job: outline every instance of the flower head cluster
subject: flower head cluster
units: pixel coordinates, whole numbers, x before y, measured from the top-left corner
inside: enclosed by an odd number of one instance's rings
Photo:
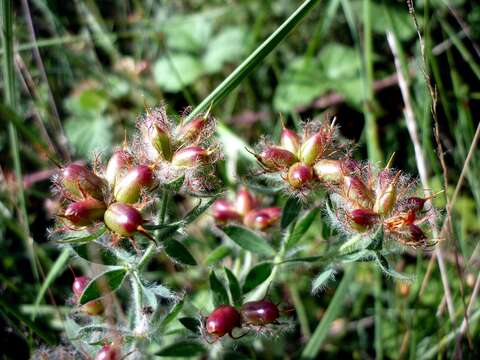
[[[212,207],[213,216],[217,224],[224,224],[230,222],[242,222],[245,226],[255,230],[264,230],[276,224],[280,218],[281,214],[281,209],[277,207],[273,207],[261,208],[259,200],[250,192],[245,187],[241,187],[236,195],[235,202],[233,203],[225,199],[216,200]]]
[[[156,108],[148,111],[137,123],[139,133],[136,139],[135,147],[139,155],[145,161],[156,164],[156,174],[164,182],[172,181],[180,177],[184,177],[184,189],[190,192],[197,193],[211,192],[218,186],[213,167],[216,161],[220,159],[219,145],[212,140],[215,129],[215,119],[208,114],[201,115],[186,124],[182,116],[177,126],[166,114],[164,108]]]
[[[371,233],[382,225],[386,236],[404,245],[415,247],[425,247],[430,245],[426,233],[426,225],[430,215],[424,208],[425,202],[429,199],[415,196],[416,181],[396,170],[391,169],[388,164],[385,169],[378,169],[367,163],[363,163],[350,161],[349,166],[343,168],[338,178],[330,183],[330,188],[333,192],[331,199],[335,209],[331,213],[334,223],[347,234]]]
[[[345,152],[348,147],[338,141],[337,127],[334,121],[331,123],[327,121],[312,121],[305,124],[301,135],[289,129],[283,127],[280,139],[280,144],[271,144],[265,143],[260,146],[259,152],[254,154],[266,174],[272,175],[290,191],[294,191],[300,196],[304,197],[309,191],[317,186],[323,181],[322,174],[317,174],[316,170],[319,164],[327,164],[331,161],[343,157]]]

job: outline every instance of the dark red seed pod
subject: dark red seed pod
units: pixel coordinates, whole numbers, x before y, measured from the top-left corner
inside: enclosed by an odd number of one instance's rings
[[[280,312],[277,306],[272,302],[268,300],[259,300],[245,303],[241,308],[240,313],[241,311],[242,320],[244,323],[254,325],[266,325],[274,322],[280,317]]]
[[[217,337],[221,337],[229,333],[236,327],[241,327],[241,316],[237,309],[229,305],[220,305],[207,317],[206,322],[206,330],[209,335],[212,335]]]
[[[419,212],[423,210],[425,203],[428,200],[425,198],[415,197],[411,197],[406,199],[399,205],[399,211],[402,212],[406,212],[410,210],[414,211],[415,212]]]
[[[226,200],[222,199],[218,199],[220,200],[216,200],[212,206],[212,214],[215,220],[219,223],[225,223],[229,221],[238,221],[241,219],[241,215],[237,212],[232,204]]]
[[[379,218],[378,214],[366,209],[356,209],[352,211],[351,211],[349,215],[349,216],[352,221],[356,226],[357,229],[365,229],[379,222]]]
[[[305,185],[312,180],[313,176],[313,171],[311,167],[305,164],[299,162],[292,165],[289,170],[287,178],[288,182],[292,187],[296,188],[300,188]]]
[[[76,197],[84,197],[86,194],[99,200],[103,200],[103,188],[105,185],[104,181],[87,168],[78,164],[70,164],[61,170],[61,183],[66,190]]]
[[[294,154],[287,150],[277,147],[272,146],[265,148],[259,155],[255,155],[260,163],[267,168],[275,171],[287,168],[296,162],[297,158]]]
[[[245,187],[241,187],[236,196],[235,205],[236,211],[243,216],[253,209],[257,206],[257,202],[253,194],[246,189]]]
[[[121,358],[121,354],[120,350],[117,346],[111,345],[104,345],[101,349],[96,355],[95,360],[120,360]]]
[[[97,222],[102,220],[106,209],[106,205],[104,203],[93,198],[87,198],[87,199],[78,201],[70,204],[66,209],[63,215],[59,215],[69,220],[73,225],[78,226],[87,226],[95,224]]]
[[[420,243],[424,241],[427,237],[424,233],[422,229],[418,226],[414,224],[410,224],[408,225],[409,229],[409,242],[416,243]]]
[[[114,191],[114,195],[116,200],[120,202],[131,204],[138,202],[140,198],[141,193],[142,189],[146,189],[151,188],[154,182],[154,174],[151,166],[141,165],[134,168],[125,175],[116,185]]]
[[[144,221],[141,214],[138,210],[131,206],[126,204],[120,203],[114,203],[109,206],[105,212],[104,217],[104,221],[107,227],[112,231],[120,235],[127,236],[131,236],[140,229]]]

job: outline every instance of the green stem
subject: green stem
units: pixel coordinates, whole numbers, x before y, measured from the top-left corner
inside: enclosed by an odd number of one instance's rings
[[[5,90],[4,98],[7,105],[15,111],[16,107],[15,73],[13,59],[13,12],[11,0],[2,0],[1,5],[1,9],[3,48],[3,71]],[[16,179],[17,193],[18,203],[20,211],[20,222],[26,235],[24,245],[28,253],[33,274],[37,282],[39,277],[34,254],[33,240],[30,234],[25,195],[23,187],[23,180],[17,131],[13,123],[9,122],[8,127],[11,153],[13,158],[13,162]]]
[[[143,301],[143,295],[141,287],[141,283],[135,270],[134,272],[131,273],[130,280],[133,295],[132,297],[134,308],[134,317],[132,321],[131,328],[133,330],[135,330],[139,324],[142,316]]]

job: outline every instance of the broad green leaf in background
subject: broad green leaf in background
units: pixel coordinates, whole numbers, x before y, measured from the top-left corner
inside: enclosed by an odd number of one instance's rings
[[[267,263],[262,263],[257,265],[251,269],[247,275],[242,289],[244,293],[246,293],[254,289],[263,282],[269,277],[271,273],[273,268],[273,264],[269,262],[265,262]]]
[[[297,217],[300,212],[302,208],[302,205],[300,201],[297,197],[293,196],[292,196],[288,198],[288,199],[282,210],[282,215],[280,224],[282,230],[287,228],[290,224]]]
[[[229,301],[228,294],[224,286],[221,282],[216,276],[214,271],[213,270],[210,274],[209,281],[210,279],[210,285],[212,293],[212,302],[215,307],[217,307],[220,305],[225,304],[229,304]]]
[[[212,251],[210,253],[205,260],[205,264],[207,265],[211,265],[222,260],[224,258],[230,254],[231,250],[227,245],[220,245]]]
[[[186,247],[180,242],[174,239],[169,239],[163,242],[165,252],[166,252],[169,257],[178,262],[185,265],[191,265],[193,266],[197,264],[196,260],[194,258]]]
[[[107,151],[111,149],[113,144],[112,120],[108,117],[94,114],[90,115],[75,116],[68,119],[65,124],[65,132],[74,149],[76,154],[85,158],[91,157],[94,152],[103,151]]]
[[[287,234],[286,244],[285,247],[287,250],[291,248],[297,244],[305,234],[308,230],[315,219],[320,210],[318,207],[312,209],[307,212],[293,225],[293,229]]]
[[[108,270],[95,277],[87,286],[80,297],[79,302],[82,305],[92,300],[94,300],[104,295],[104,291],[114,291],[119,288],[122,284],[127,274],[127,270],[123,268],[118,268],[113,270]]]
[[[206,350],[203,345],[197,342],[193,341],[185,340],[180,341],[176,341],[172,344],[165,347],[158,351],[155,355],[162,357],[194,357],[199,355],[205,352]]]
[[[234,306],[241,306],[242,304],[242,290],[241,290],[239,282],[235,275],[227,268],[225,268],[225,272],[227,276],[230,294],[232,299],[232,302]]]
[[[245,228],[238,226],[234,225],[230,225],[223,229],[224,233],[233,241],[241,247],[251,252],[263,255],[270,256],[275,255],[275,251],[266,240],[258,235],[254,232]]]
[[[208,47],[203,59],[204,68],[210,73],[214,73],[220,71],[224,64],[234,62],[242,58],[245,53],[245,45],[247,32],[245,28],[237,26],[235,27],[231,26],[224,29],[209,42]]]
[[[180,53],[174,53],[163,57],[156,61],[153,68],[154,77],[157,84],[164,90],[170,92],[179,92],[183,87],[191,84],[199,78],[203,74],[204,70],[203,64],[193,56],[191,55]]]

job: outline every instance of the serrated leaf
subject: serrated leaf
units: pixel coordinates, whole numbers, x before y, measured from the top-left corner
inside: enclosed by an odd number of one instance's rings
[[[258,254],[269,256],[275,256],[275,251],[266,240],[258,235],[254,232],[245,228],[238,226],[234,225],[230,225],[223,228],[223,232],[233,241],[238,245],[244,249]]]
[[[204,72],[203,64],[194,57],[185,53],[175,53],[162,57],[156,61],[153,67],[153,72],[156,83],[164,90],[170,92],[177,92],[196,81]]]
[[[86,260],[90,262],[97,263],[105,265],[117,265],[121,261],[111,250],[100,244],[95,242],[91,242],[83,245],[73,247],[73,249],[77,255]]]
[[[211,265],[217,262],[218,262],[230,254],[231,250],[227,245],[220,245],[212,251],[210,253],[207,257],[205,261],[205,265]]]
[[[271,273],[273,268],[273,264],[269,262],[265,262],[267,263],[262,263],[257,265],[250,270],[245,279],[242,291],[246,293],[254,289],[261,284],[266,280],[267,280]]]
[[[194,258],[186,247],[180,242],[174,239],[169,239],[163,242],[165,252],[166,252],[169,257],[178,262],[185,265],[191,265],[193,266],[197,264],[196,260]]]
[[[287,201],[285,205],[282,210],[281,225],[281,229],[286,229],[296,218],[300,212],[302,207],[301,203],[299,199],[293,196],[287,200]]]
[[[235,275],[227,268],[225,268],[225,272],[227,276],[230,294],[234,306],[241,306],[242,304],[242,290],[241,290],[239,282]]]
[[[195,334],[200,334],[200,330],[201,324],[199,320],[199,319],[192,317],[183,317],[178,319],[179,322],[187,329]]]
[[[182,340],[184,341],[176,341],[171,345],[165,347],[158,351],[155,355],[163,357],[193,357],[201,354],[205,352],[206,350],[200,343],[192,341]]]
[[[325,286],[326,282],[331,278],[334,273],[334,269],[329,268],[316,276],[312,283],[312,293],[316,293]]]
[[[210,286],[212,293],[212,302],[215,307],[217,307],[223,304],[229,304],[229,301],[228,294],[224,286],[220,280],[216,276],[214,271],[212,271],[209,278],[210,282]]]
[[[119,288],[122,284],[127,274],[127,270],[123,268],[119,268],[121,269],[108,270],[102,273],[93,279],[91,281],[87,286],[80,297],[79,302],[80,305],[86,304],[88,302],[99,298],[103,296],[106,292],[110,292],[114,291]]]
[[[309,211],[298,220],[293,226],[293,230],[290,232],[286,241],[286,248],[287,250],[291,248],[297,244],[302,238],[306,233],[315,219],[320,210],[319,208],[314,208]]]

